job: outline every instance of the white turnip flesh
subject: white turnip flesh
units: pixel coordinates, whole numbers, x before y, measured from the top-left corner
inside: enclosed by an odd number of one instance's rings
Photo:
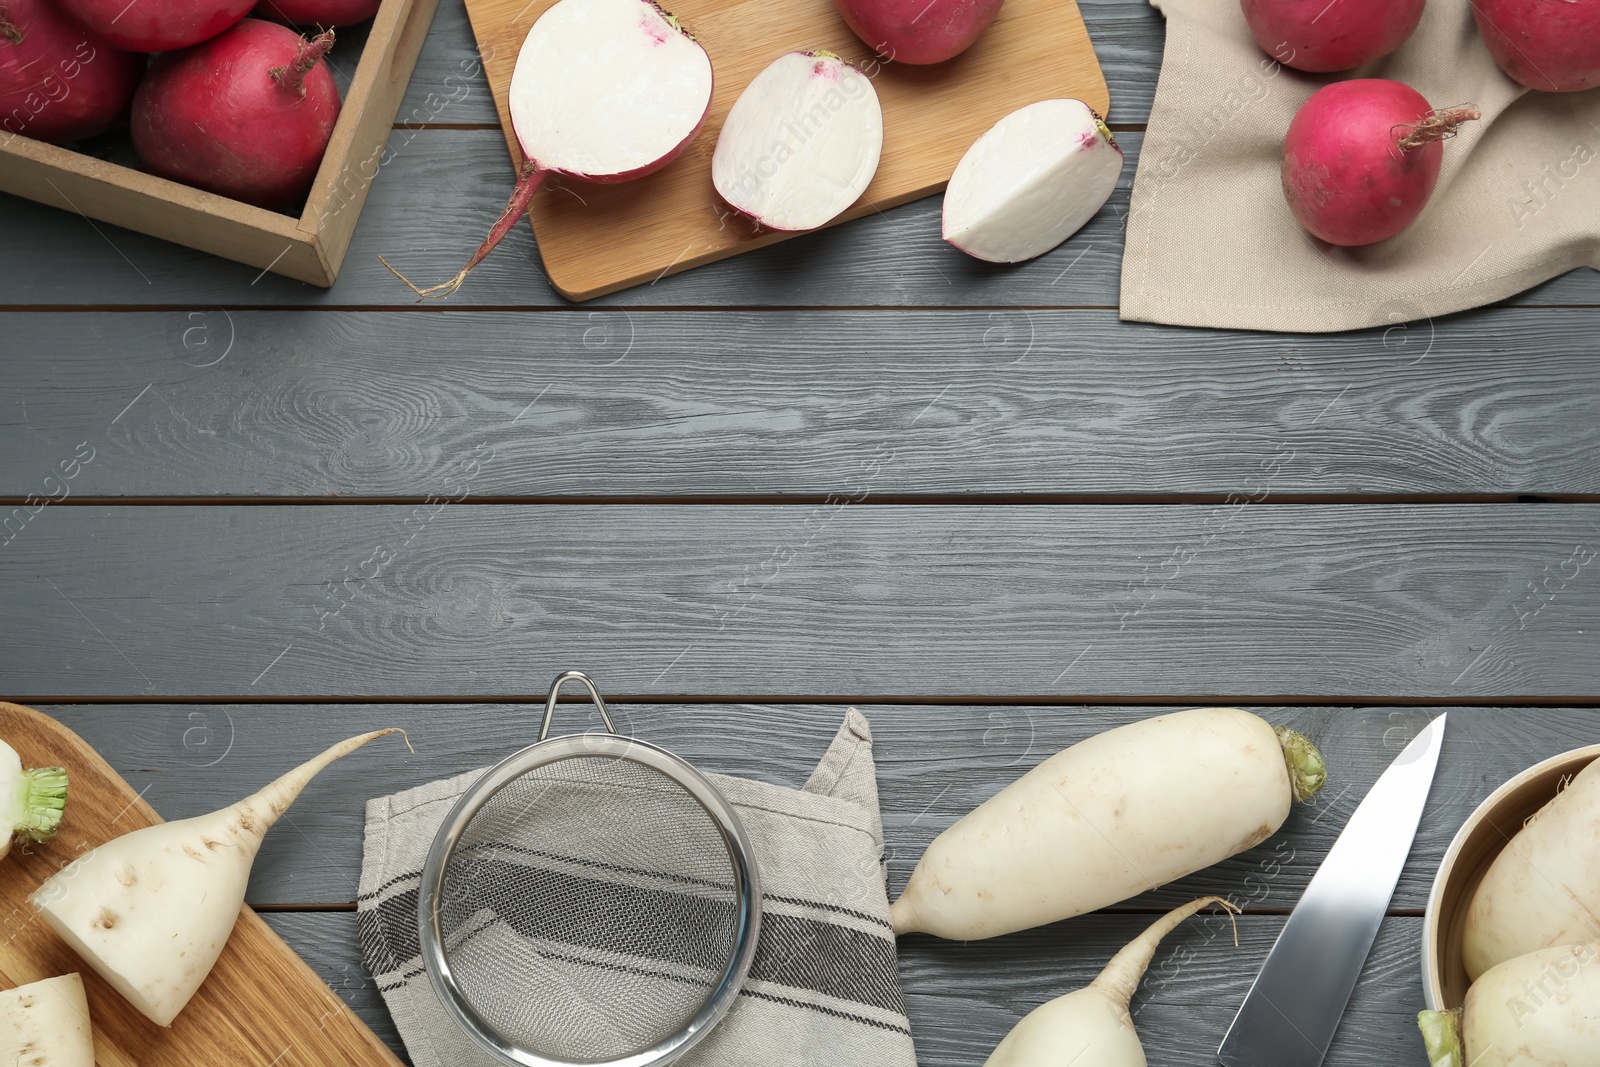
[[[93,1033],[84,986],[80,974],[71,973],[0,992],[0,1063],[8,1067],[94,1067]]]
[[[1091,737],[1049,758],[940,834],[921,858],[890,914],[896,933],[923,932],[953,940],[981,940],[1094,911],[1212,865],[1263,842],[1281,826],[1295,801],[1309,800],[1326,782],[1322,755],[1303,736],[1235,708],[1209,708],[1153,717]]]
[[[711,61],[700,43],[672,17],[647,0],[560,0],[539,17],[524,40],[508,91],[511,118],[524,158],[511,199],[485,241],[456,276],[438,285],[420,289],[395,272],[420,297],[444,297],[458,290],[469,272],[497,246],[527,211],[533,195],[551,174],[598,183],[618,183],[645,177],[672,162],[700,131],[712,101],[713,75]]]
[[[1600,938],[1600,763],[1599,759],[1582,770],[1511,838],[1489,867],[1469,902],[1463,937],[1463,961],[1469,978],[1474,980],[1498,964],[1540,949],[1583,943]]]
[[[1069,1067],[1078,1063],[1087,1067],[1146,1067],[1147,1061],[1129,1011],[1130,1002],[1162,939],[1187,918],[1211,904],[1232,912],[1237,909],[1218,897],[1200,898],[1167,914],[1116,954],[1092,984],[1044,1004],[1023,1018],[1006,1036],[987,1059],[983,1067]]]
[[[112,840],[79,857],[41,885],[29,900],[50,927],[142,1014],[160,1026],[169,1026],[210,973],[239,917],[251,868],[264,835],[321,769],[372,740],[398,731],[389,728],[354,737],[335,745],[236,804],[206,815],[145,827]]]
[[[1354,247],[1371,244],[1399,234],[1423,212],[1435,188],[1442,161],[1442,141],[1454,135],[1462,124],[1481,117],[1472,106],[1433,109],[1419,92],[1404,83],[1385,79],[1355,79],[1325,85],[1308,99],[1292,120],[1285,139],[1281,176],[1285,197],[1297,221],[1314,236],[1333,245]]]
[[[1600,940],[1545,949],[1497,964],[1472,983],[1460,1011],[1423,1011],[1417,1016],[1432,1067],[1600,1067]]]
[[[1123,153],[1103,120],[1086,103],[1071,98],[1035,102],[1004,117],[974,143],[955,168],[944,196],[942,226],[945,241],[977,258],[996,263],[1014,263],[1043,255],[1075,233],[1102,208],[1114,190],[1123,167]]]
[[[871,81],[864,73],[830,52],[789,52],[766,67],[739,96],[724,122],[713,156],[713,180],[716,190],[731,207],[771,230],[806,231],[826,224],[856,202],[872,180],[880,160],[884,131],[881,107]]]

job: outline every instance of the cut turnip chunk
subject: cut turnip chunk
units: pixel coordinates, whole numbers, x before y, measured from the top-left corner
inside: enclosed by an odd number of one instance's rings
[[[869,77],[830,52],[791,52],[774,61],[754,79],[735,102],[723,126],[713,158],[713,180],[718,193],[735,209],[773,230],[800,231],[821,227],[857,201],[874,176],[882,150],[884,116]]]
[[[1088,105],[1076,99],[1052,99],[1031,104],[1004,117],[977,140],[960,161],[948,184],[943,207],[943,239],[976,258],[999,263],[1015,263],[1044,254],[1078,231],[1110,198],[1123,167],[1123,154],[1105,123]]]
[[[85,990],[79,973],[70,974],[29,984],[0,993],[0,1065],[24,1067],[94,1067],[93,1036]]]
[[[525,159],[508,206],[464,269],[450,281],[425,289],[411,288],[422,296],[444,296],[457,290],[467,275],[504,238],[527,211],[533,195],[550,173],[598,183],[617,183],[643,177],[669,164],[697,135],[710,108],[713,85],[712,64],[703,47],[669,15],[648,0],[560,0],[539,17],[524,40],[508,91],[511,120]]]

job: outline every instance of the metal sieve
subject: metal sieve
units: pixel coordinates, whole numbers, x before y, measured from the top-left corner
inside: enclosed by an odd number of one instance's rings
[[[587,675],[571,670],[554,679],[537,742],[494,765],[459,798],[436,834],[421,875],[418,904],[420,954],[432,985],[452,1018],[486,1050],[519,1067],[568,1067],[575,1064],[644,1067],[670,1063],[703,1039],[731,1007],[750,967],[760,922],[759,878],[748,839],[733,808],[700,772],[665,749],[617,733],[597,687]],[[586,686],[605,730],[549,738],[558,692],[569,679]]]

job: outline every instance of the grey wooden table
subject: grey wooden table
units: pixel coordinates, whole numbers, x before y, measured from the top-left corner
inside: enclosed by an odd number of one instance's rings
[[[1111,206],[1066,248],[1016,270],[986,268],[938,241],[937,198],[575,308],[551,294],[524,228],[448,304],[416,306],[375,256],[421,278],[447,275],[470,251],[507,190],[508,159],[484,83],[471,78],[473,41],[459,4],[445,0],[339,283],[327,292],[0,196],[0,497],[0,694],[47,709],[81,732],[168,818],[210,809],[333,738],[382,724],[407,727],[419,754],[370,751],[320,778],[262,850],[248,897],[375,1029],[399,1043],[356,950],[354,908],[364,799],[487,762],[530,739],[532,702],[559,669],[588,668],[603,682],[628,726],[709,768],[798,786],[851,703],[873,722],[895,889],[932,835],[1040,757],[1095,732],[1176,706],[1240,703],[1312,735],[1328,753],[1335,784],[1259,850],[1101,914],[982,944],[905,940],[901,968],[924,1064],[975,1064],[1023,1012],[1087,979],[1153,912],[1202,892],[1247,902],[1237,950],[1194,927],[1173,936],[1134,1007],[1155,1067],[1206,1063],[1278,928],[1347,814],[1397,749],[1443,706],[1453,724],[1416,849],[1328,1063],[1334,1067],[1419,1065],[1417,936],[1432,868],[1469,808],[1526,763],[1600,737],[1600,289],[1592,272],[1568,274],[1495,308],[1383,331],[1324,337],[1232,334],[1121,324],[1114,307],[1131,165]],[[1159,66],[1162,21],[1142,0],[1086,0],[1083,6],[1113,93],[1113,127],[1136,158]]]

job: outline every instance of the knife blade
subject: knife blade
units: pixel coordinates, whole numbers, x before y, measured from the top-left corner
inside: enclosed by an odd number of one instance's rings
[[[1446,715],[1439,715],[1396,757],[1358,806],[1296,904],[1219,1048],[1218,1059],[1226,1067],[1319,1067],[1326,1054],[1386,912],[1411,847],[1434,777],[1446,725]]]

